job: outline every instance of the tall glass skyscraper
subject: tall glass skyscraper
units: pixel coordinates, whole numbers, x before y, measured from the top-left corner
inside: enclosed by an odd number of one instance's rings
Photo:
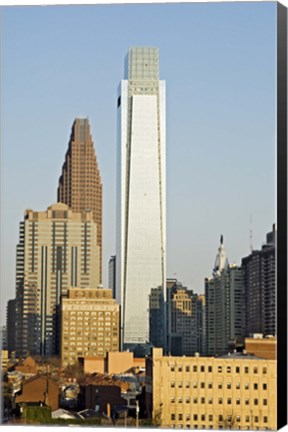
[[[165,81],[159,81],[158,48],[137,47],[130,48],[125,63],[125,79],[121,81],[118,93],[118,131],[117,214],[116,277],[116,297],[121,306],[121,338],[123,348],[129,348],[149,342],[149,296],[151,288],[160,286],[165,287],[166,273],[166,199],[165,144],[166,140],[165,89]]]

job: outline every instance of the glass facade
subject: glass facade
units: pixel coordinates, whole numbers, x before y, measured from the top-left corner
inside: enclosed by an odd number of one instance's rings
[[[121,317],[122,345],[133,344],[144,344],[149,341],[149,295],[152,287],[165,286],[166,274],[166,264],[165,251],[166,247],[165,180],[165,81],[158,81],[158,48],[131,48],[126,63],[126,69],[128,73],[128,79],[122,81],[119,88],[118,101],[118,166],[117,197],[116,296],[121,305]]]

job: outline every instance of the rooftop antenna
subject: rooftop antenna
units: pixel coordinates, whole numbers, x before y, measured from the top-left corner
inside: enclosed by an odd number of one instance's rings
[[[252,214],[250,214],[250,251],[252,254],[253,250],[253,238],[252,223]]]

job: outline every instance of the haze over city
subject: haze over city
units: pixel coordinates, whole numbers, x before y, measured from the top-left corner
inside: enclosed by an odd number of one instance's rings
[[[250,218],[252,213],[253,248],[260,248],[275,221],[275,28],[274,20],[275,3],[253,4],[247,9],[244,4],[134,5],[9,8],[3,9],[2,101],[3,105],[2,120],[2,280],[1,325],[5,319],[6,301],[15,296],[15,250],[18,239],[18,227],[26,208],[42,211],[57,200],[57,185],[74,117],[89,117],[96,152],[103,184],[103,286],[108,287],[107,270],[109,257],[115,253],[116,155],[116,99],[118,85],[123,76],[123,60],[129,46],[151,45],[159,48],[160,76],[167,83],[167,277],[176,277],[190,288],[200,293],[204,291],[204,278],[211,274],[221,234],[223,234],[228,260],[240,264],[241,257],[249,254]]]

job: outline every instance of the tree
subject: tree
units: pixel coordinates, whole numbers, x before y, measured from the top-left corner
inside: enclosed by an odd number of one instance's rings
[[[230,413],[228,413],[224,416],[222,421],[219,421],[219,426],[220,426],[224,429],[230,430],[235,429],[236,429],[237,422],[237,418],[236,417],[233,413],[233,411]]]

